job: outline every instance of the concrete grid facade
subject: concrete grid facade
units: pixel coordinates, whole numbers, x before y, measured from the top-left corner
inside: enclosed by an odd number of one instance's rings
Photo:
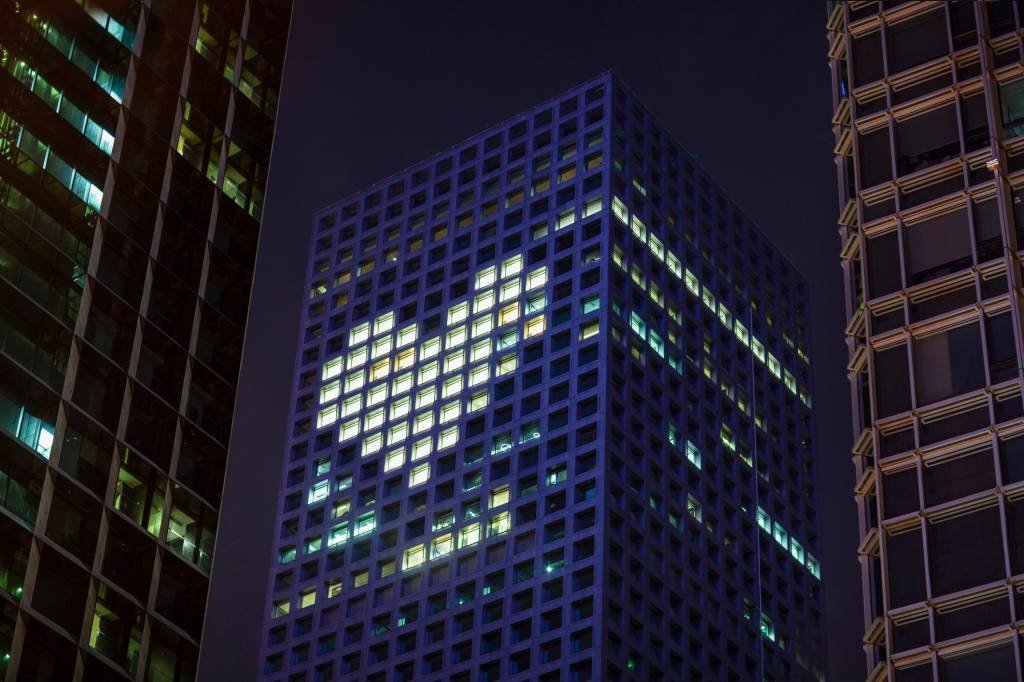
[[[187,1],[87,0],[40,2],[0,0],[0,679],[10,681],[124,680],[181,681],[195,679],[234,402],[291,3],[271,0]]]
[[[823,679],[823,654],[805,282],[615,77],[606,73],[317,213],[314,225],[267,610],[262,670],[267,680],[525,680]]]
[[[858,504],[868,679],[904,681],[1022,680],[1021,632],[1024,627],[1024,408],[1021,403],[1022,293],[1020,250],[1024,229],[1024,73],[1019,2],[832,2],[828,21],[844,273]]]

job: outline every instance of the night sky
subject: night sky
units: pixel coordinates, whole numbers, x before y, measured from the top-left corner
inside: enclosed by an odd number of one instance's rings
[[[284,443],[312,212],[610,68],[621,76],[642,101],[804,274],[812,285],[811,349],[817,426],[818,496],[831,681],[863,679],[865,672],[860,640],[863,632],[850,440],[851,433],[836,218],[837,211],[824,3],[790,0],[748,2],[612,1],[566,2],[336,2],[296,0],[286,63],[232,443],[201,667],[203,680],[246,679],[256,674]]]

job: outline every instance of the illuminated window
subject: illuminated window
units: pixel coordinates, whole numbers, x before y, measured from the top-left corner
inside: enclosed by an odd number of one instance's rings
[[[444,381],[442,385],[442,398],[447,398],[461,391],[462,389],[463,380],[462,375],[457,375]]]
[[[426,554],[425,546],[424,544],[420,544],[405,550],[403,557],[403,570],[411,569],[419,566],[424,563]]]
[[[623,250],[618,245],[614,245],[612,253],[612,259],[615,264],[622,269],[625,270],[627,269],[627,263],[626,263]]]
[[[423,360],[433,357],[441,350],[441,342],[439,337],[435,337],[422,343],[420,347],[420,358]]]
[[[383,436],[379,432],[364,439],[361,456],[366,457],[379,451],[383,444]]]
[[[453,537],[451,533],[449,533],[434,539],[431,544],[431,560],[445,556],[451,552],[453,548]]]
[[[665,260],[668,268],[676,277],[682,278],[682,267],[678,258],[670,251],[666,251],[666,256]]]
[[[399,371],[411,367],[415,362],[415,349],[411,348],[397,354],[395,361],[395,371]]]
[[[540,315],[526,322],[524,326],[524,339],[532,337],[543,333],[545,329],[545,319],[543,315]]]
[[[409,484],[409,488],[414,487],[422,484],[429,480],[430,476],[429,463],[424,463],[414,468],[410,471]]]
[[[686,454],[687,460],[691,462],[696,468],[701,469],[701,453],[695,444],[690,441],[687,441],[686,446]]]
[[[491,345],[489,338],[473,344],[470,350],[470,362],[476,362],[489,356]]]
[[[653,233],[648,235],[648,244],[651,251],[655,256],[663,261],[665,256],[663,244]]]
[[[631,230],[636,237],[642,241],[646,241],[646,227],[642,220],[635,214],[631,216],[631,222],[630,224]]]
[[[770,371],[776,378],[780,378],[781,374],[781,367],[779,361],[773,354],[769,353],[767,355],[767,363]]]
[[[340,427],[339,442],[342,442],[348,440],[357,436],[360,431],[359,420],[355,419],[345,423]]]
[[[459,530],[459,540],[458,544],[460,548],[474,545],[478,543],[480,539],[480,527],[479,523],[474,523],[464,527]]]
[[[499,359],[496,371],[498,376],[514,371],[517,366],[517,355],[513,353],[504,356]]]
[[[502,278],[513,276],[521,272],[523,264],[523,258],[522,254],[518,254],[505,260],[502,266]]]
[[[452,307],[448,310],[447,321],[447,325],[449,326],[460,323],[467,318],[469,310],[469,306],[467,302],[463,302]]]
[[[493,290],[489,290],[476,296],[474,300],[474,312],[480,312],[491,308],[495,302],[495,294]]]
[[[332,405],[319,411],[317,419],[317,428],[323,428],[332,424],[338,419],[338,409],[337,405]]]
[[[349,525],[346,520],[331,527],[328,537],[328,546],[331,547],[343,543],[348,540],[349,534]]]
[[[521,291],[521,283],[519,278],[501,284],[499,300],[503,302],[517,297]]]
[[[462,344],[467,340],[467,329],[465,325],[462,325],[448,332],[446,338],[445,348],[449,349]]]
[[[596,294],[585,298],[581,302],[581,313],[585,315],[600,309],[600,296]]]
[[[745,346],[749,345],[749,336],[746,327],[740,322],[737,319],[734,323],[734,333],[738,340]]]
[[[386,377],[390,371],[390,358],[385,358],[378,361],[371,365],[369,381],[372,382]]]
[[[345,497],[335,501],[332,506],[332,518],[339,518],[347,514],[351,508],[351,501],[350,497]]]
[[[410,390],[413,385],[413,376],[412,371],[396,376],[392,383],[392,394],[397,396]]]
[[[434,419],[434,415],[432,411],[418,414],[415,419],[413,432],[417,434],[429,429],[433,426]]]
[[[371,388],[367,394],[367,407],[371,407],[381,403],[387,398],[387,383],[381,383]]]
[[[589,217],[600,211],[602,207],[602,202],[600,198],[596,198],[587,202],[584,207],[582,217],[585,218]]]
[[[442,530],[451,527],[454,523],[454,512],[450,509],[435,512],[434,519],[432,526],[432,530],[435,531]]]
[[[599,321],[594,321],[583,326],[580,331],[580,339],[581,341],[596,335],[599,331]]]
[[[377,317],[374,323],[374,336],[389,331],[393,328],[395,320],[395,316],[394,312],[387,312]]]
[[[490,314],[476,319],[472,322],[472,335],[474,338],[490,332],[493,328],[493,318]]]
[[[517,302],[508,305],[500,309],[498,315],[498,325],[499,327],[517,320],[519,316],[519,305]]]
[[[490,286],[495,283],[497,271],[495,266],[490,266],[477,273],[475,283],[475,288],[478,289]]]
[[[423,384],[434,380],[438,375],[438,362],[434,361],[421,366],[419,372],[418,383]]]
[[[417,324],[410,324],[398,330],[396,337],[396,347],[402,347],[415,341],[417,337]]]
[[[528,298],[525,304],[525,313],[530,314],[541,311],[546,305],[546,296],[544,293],[540,293]]]
[[[429,436],[415,441],[413,445],[411,457],[414,461],[430,455],[432,451],[432,440]]]
[[[283,599],[283,600],[274,601],[272,611],[272,618],[279,618],[288,615],[290,612],[290,599]]]
[[[439,423],[446,423],[455,419],[458,418],[461,412],[461,405],[460,401],[452,401],[442,406],[441,410]]]
[[[489,507],[493,509],[507,504],[510,500],[510,490],[508,484],[491,490],[490,497]]]
[[[788,535],[786,530],[777,522],[773,524],[773,537],[779,545],[788,549]]]
[[[465,364],[465,355],[464,351],[457,351],[447,355],[445,359],[444,373],[448,373],[459,369]]]
[[[791,392],[796,393],[797,391],[796,383],[795,378],[788,370],[784,370],[784,382],[786,386]]]
[[[330,483],[327,479],[316,483],[309,489],[307,500],[307,504],[315,504],[320,502],[327,498],[330,490]]]
[[[438,450],[454,446],[458,441],[458,435],[459,433],[457,425],[443,430],[441,432],[438,439]]]
[[[353,372],[347,375],[345,381],[345,394],[363,387],[365,381],[365,371],[356,371],[358,372]]]
[[[642,338],[646,338],[646,325],[642,319],[635,311],[631,311],[630,316],[630,326],[634,333],[635,333]]]
[[[487,406],[488,402],[488,393],[486,389],[473,394],[467,402],[467,412],[472,412]]]
[[[369,323],[363,323],[351,329],[349,336],[349,347],[354,347],[368,340],[370,333],[370,327]]]
[[[408,422],[402,422],[389,428],[388,433],[388,445],[392,445],[405,439],[408,434]]]
[[[693,519],[698,522],[702,522],[702,506],[698,500],[691,495],[687,495],[687,511]]]
[[[336,380],[326,385],[321,388],[319,402],[322,404],[336,400],[340,394],[340,380]]]
[[[572,225],[574,221],[574,208],[568,208],[558,213],[556,220],[555,227],[556,231],[566,228]]]
[[[509,512],[505,511],[494,516],[489,520],[488,529],[488,536],[490,537],[508,532],[510,528],[510,517]]]
[[[686,269],[684,278],[686,287],[690,292],[696,296],[700,296],[700,287],[696,276],[688,269]]]
[[[352,574],[353,583],[352,584],[353,588],[359,588],[368,584],[369,578],[369,570],[358,570]]]
[[[342,406],[342,417],[348,417],[358,412],[361,408],[361,396],[357,394],[343,401]]]
[[[434,403],[436,395],[436,388],[433,386],[429,386],[417,392],[416,399],[416,409],[420,409]]]
[[[339,357],[328,362],[323,365],[322,376],[322,380],[327,380],[341,374],[344,366],[344,362],[343,358]]]
[[[353,369],[362,365],[368,360],[369,352],[369,345],[365,346],[362,346],[351,351],[348,355],[348,368]]]
[[[756,357],[763,362],[765,358],[764,348],[760,341],[755,337],[751,336],[751,348],[755,356]]]
[[[628,225],[628,211],[625,204],[617,197],[613,197],[612,204],[612,214],[623,223]]]
[[[354,528],[353,536],[360,536],[373,531],[376,526],[374,513],[372,511],[363,514],[357,517]]]
[[[387,472],[399,468],[404,464],[405,454],[404,448],[399,448],[388,452],[385,459],[384,470]]]
[[[734,436],[730,428],[722,424],[720,432],[720,441],[729,449],[735,451],[736,445]]]
[[[713,312],[716,310],[716,300],[714,296],[708,288],[704,288],[701,297],[704,304]]]
[[[489,376],[489,366],[486,364],[482,364],[474,367],[470,370],[469,375],[468,386],[472,387],[488,380]]]
[[[659,356],[664,357],[664,343],[660,336],[652,329],[648,334],[648,343]]]
[[[392,350],[392,339],[390,335],[383,337],[375,340],[372,345],[372,350],[371,357],[375,359],[387,354]]]
[[[378,409],[365,414],[364,425],[364,430],[369,431],[378,428],[384,424],[384,409]]]
[[[525,290],[529,291],[545,284],[547,280],[547,269],[545,265],[541,267],[533,270],[527,274]]]
[[[726,328],[732,328],[732,316],[730,312],[726,306],[719,302],[718,307],[718,315],[721,322]]]

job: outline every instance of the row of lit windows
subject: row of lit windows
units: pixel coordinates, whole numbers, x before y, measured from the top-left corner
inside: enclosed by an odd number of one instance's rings
[[[793,537],[778,522],[774,522],[765,510],[758,506],[756,513],[758,526],[776,541],[784,550],[788,552],[796,562],[805,567],[811,575],[820,580],[820,564],[814,556],[804,550],[803,546]]]
[[[76,65],[81,71],[114,99],[119,105],[122,101],[122,97],[125,84],[125,75],[112,72],[104,68],[95,58],[84,52],[79,44],[73,39],[48,22],[44,21],[35,13],[25,15],[26,22],[40,33],[46,40],[72,63]]]

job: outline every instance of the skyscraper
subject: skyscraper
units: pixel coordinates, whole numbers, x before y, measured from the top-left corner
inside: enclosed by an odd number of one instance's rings
[[[868,680],[1021,680],[1020,632],[1024,617],[1024,442],[1021,429],[1021,268],[1018,253],[1024,232],[1024,82],[1020,46],[1021,8],[1017,2],[890,3],[832,3],[828,19],[844,275],[858,506]]]
[[[0,0],[0,680],[188,680],[194,678],[219,506],[290,8],[289,0],[186,1],[82,0],[43,3]]]
[[[268,599],[262,669],[267,680],[588,680],[766,679],[821,680],[823,649],[806,324],[808,285],[616,78],[605,73],[315,214]]]

